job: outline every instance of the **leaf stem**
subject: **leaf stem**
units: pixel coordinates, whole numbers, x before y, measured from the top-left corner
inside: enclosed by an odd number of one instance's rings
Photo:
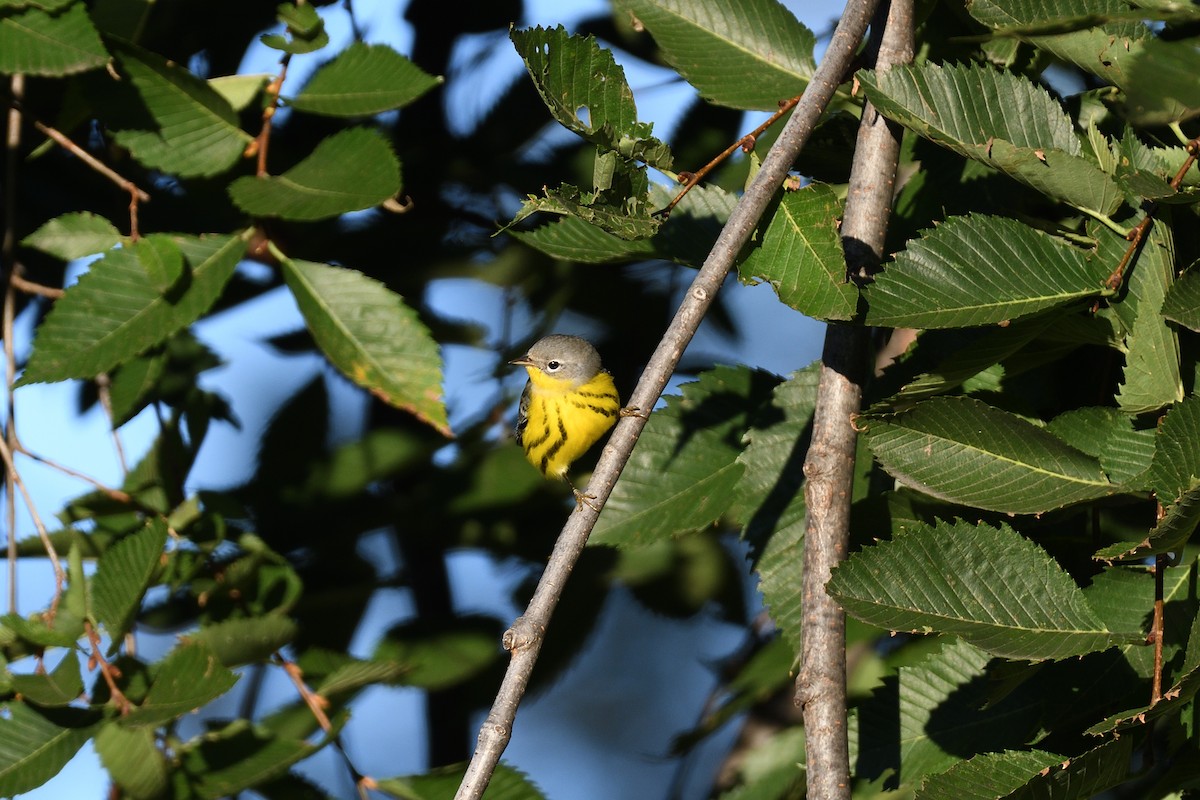
[[[731,145],[695,172],[679,172],[676,178],[683,188],[664,208],[654,212],[653,216],[668,217],[673,209],[691,189],[697,185],[713,170],[739,149],[749,153],[755,146],[757,139],[796,105],[800,101],[801,95],[779,103],[779,109],[754,130]]]

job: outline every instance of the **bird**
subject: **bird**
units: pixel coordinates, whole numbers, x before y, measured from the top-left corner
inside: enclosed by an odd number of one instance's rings
[[[577,336],[556,334],[546,336],[532,345],[525,355],[508,363],[526,368],[528,379],[521,397],[515,432],[529,462],[547,478],[567,481],[575,495],[578,508],[591,497],[580,492],[566,475],[570,465],[594,445],[614,424],[618,416],[624,413],[611,374],[603,368],[600,355],[590,342]]]

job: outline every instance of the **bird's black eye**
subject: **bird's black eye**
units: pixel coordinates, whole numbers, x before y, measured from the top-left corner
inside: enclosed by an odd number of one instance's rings
[[[559,369],[561,365],[559,361],[552,360],[547,363],[547,371],[555,371]]]

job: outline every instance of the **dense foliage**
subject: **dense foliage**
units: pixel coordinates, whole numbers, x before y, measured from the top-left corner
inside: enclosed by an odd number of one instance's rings
[[[451,415],[442,397],[445,353],[462,345],[514,355],[569,313],[595,321],[606,362],[626,391],[662,331],[676,279],[701,263],[773,132],[690,190],[667,216],[673,185],[744,134],[743,111],[774,111],[813,77],[815,36],[774,0],[617,0],[612,13],[577,26],[511,28],[521,4],[411,2],[403,12],[415,35],[407,56],[358,32],[339,50],[325,27],[350,4],[148,4],[137,0],[0,0],[0,64],[15,111],[5,171],[5,303],[37,323],[31,349],[15,346],[13,315],[3,318],[5,355],[20,370],[4,448],[8,503],[20,503],[19,473],[38,456],[20,443],[22,386],[76,380],[84,406],[101,401],[114,429],[149,414],[158,436],[113,486],[94,480],[54,517],[11,532],[11,558],[54,562],[45,608],[0,616],[0,796],[44,785],[90,740],[120,797],[217,798],[248,790],[266,798],[331,797],[293,767],[354,729],[353,701],[374,686],[425,689],[429,774],[357,776],[353,748],[338,748],[359,789],[407,799],[450,797],[477,717],[497,685],[502,619],[456,613],[446,554],[468,548],[536,572],[569,505],[564,487],[542,481],[498,429],[515,397],[500,390],[474,413]],[[785,188],[738,260],[742,280],[770,282],[783,305],[833,324],[871,326],[913,342],[879,365],[862,414],[851,534],[855,551],[828,584],[849,615],[851,769],[856,797],[1182,797],[1200,785],[1195,706],[1200,658],[1197,552],[1187,546],[1200,518],[1200,399],[1195,398],[1200,322],[1194,118],[1200,110],[1200,9],[1177,0],[931,0],[918,4],[917,59],[911,66],[859,70],[842,86]],[[801,636],[804,455],[818,392],[813,368],[784,376],[694,360],[696,378],[654,412],[575,572],[534,680],[553,679],[589,639],[606,591],[623,584],[649,610],[681,619],[708,613],[744,627],[750,645],[722,668],[723,691],[675,741],[684,754],[730,723],[752,728],[710,792],[742,800],[804,796],[804,731],[777,703],[790,694]],[[285,400],[262,436],[252,480],[230,490],[200,486],[188,476],[211,430],[239,417],[205,375],[220,364],[191,327],[285,286],[307,327],[272,342],[286,352],[315,351],[373,399],[354,437],[333,442],[325,380]],[[877,275],[848,277],[838,225],[864,95],[904,133],[887,262]],[[515,49],[528,69],[468,125],[448,122],[453,81],[473,79],[451,56],[481,36]],[[665,63],[699,92],[669,142],[641,121],[620,60]],[[538,309],[532,323],[510,310],[498,332],[432,312],[427,299],[438,282],[464,278],[495,287],[507,306]],[[413,609],[356,656],[350,646],[371,602],[402,588]],[[263,674],[293,678],[293,701],[264,713],[255,702]],[[506,798],[543,796],[527,778],[504,766],[492,786]],[[238,74],[251,44],[277,52],[273,74]],[[382,536],[402,567],[389,570],[363,545]],[[138,639],[162,631],[178,635],[161,654],[146,655]],[[745,580],[759,588],[771,621],[743,601]],[[65,292],[66,264],[100,254]],[[321,65],[301,86],[286,77],[305,58]],[[547,133],[547,112],[572,138]]]

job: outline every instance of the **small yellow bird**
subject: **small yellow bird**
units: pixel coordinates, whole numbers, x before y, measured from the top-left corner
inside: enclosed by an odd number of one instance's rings
[[[525,367],[529,377],[521,398],[515,435],[531,464],[548,477],[567,481],[581,504],[585,498],[566,477],[567,469],[613,426],[621,410],[619,397],[610,373],[602,368],[600,355],[590,343],[579,337],[564,335],[550,335],[536,342],[525,355],[508,363]]]

